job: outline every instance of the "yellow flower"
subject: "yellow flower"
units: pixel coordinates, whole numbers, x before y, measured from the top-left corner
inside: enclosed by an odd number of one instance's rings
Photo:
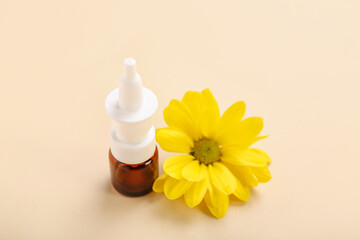
[[[153,186],[154,192],[164,192],[168,199],[176,199],[184,195],[185,202],[191,208],[196,206],[204,199],[207,206],[212,214],[217,218],[222,218],[226,213],[229,202],[229,195],[233,194],[242,201],[247,201],[249,197],[249,188],[270,180],[271,176],[267,166],[271,161],[268,155],[261,150],[248,147],[258,140],[267,136],[258,136],[263,127],[263,119],[258,117],[243,118],[245,111],[245,103],[241,101],[235,103],[227,109],[221,118],[217,102],[208,88],[201,92],[187,91],[181,101],[172,100],[163,112],[165,121],[169,127],[158,129],[156,133],[156,140],[165,151],[183,153],[187,155],[175,155],[165,160],[163,167],[165,173],[156,180]]]

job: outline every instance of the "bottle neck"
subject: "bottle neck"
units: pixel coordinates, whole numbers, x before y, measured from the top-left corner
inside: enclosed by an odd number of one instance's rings
[[[152,126],[148,132],[142,140],[135,143],[130,143],[122,141],[118,138],[115,130],[111,129],[110,147],[113,155],[116,159],[124,163],[129,164],[136,164],[141,163],[149,159],[153,155],[156,148],[155,133],[155,128]]]

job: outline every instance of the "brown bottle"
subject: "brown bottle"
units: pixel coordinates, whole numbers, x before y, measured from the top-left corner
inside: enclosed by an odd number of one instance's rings
[[[158,176],[158,152],[157,147],[153,155],[150,159],[138,164],[128,164],[118,161],[112,154],[110,148],[109,153],[109,157],[111,176],[111,181],[114,188],[119,192],[125,195],[130,196],[141,196],[146,194],[152,191],[152,186],[155,180]]]
[[[120,80],[120,84],[118,89],[114,89],[106,98],[105,107],[108,114],[111,118],[111,128],[109,158],[112,184],[117,191],[128,196],[140,196],[149,193],[152,189],[153,184],[158,175],[158,152],[155,139],[155,129],[152,123],[152,117],[157,109],[158,103],[155,94],[150,90],[142,86],[141,78],[136,71],[136,63],[134,59],[129,58],[124,60],[124,72]]]

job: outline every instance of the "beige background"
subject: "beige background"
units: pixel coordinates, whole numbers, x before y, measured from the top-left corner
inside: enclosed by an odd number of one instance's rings
[[[325,0],[193,1],[38,1],[14,1],[0,0],[0,122],[0,239],[264,239],[360,239],[359,147],[360,99],[360,3],[356,0]],[[181,98],[185,91],[210,88],[218,100],[222,111],[239,99],[247,102],[247,116],[263,116],[265,123],[264,134],[270,134],[269,138],[256,145],[269,153],[274,161],[270,168],[274,178],[268,183],[260,185],[252,193],[250,201],[244,205],[232,201],[226,216],[220,220],[213,219],[203,205],[191,210],[182,200],[170,201],[162,194],[153,193],[145,197],[133,199],[114,193],[110,188],[107,156],[110,124],[104,109],[105,96],[118,85],[123,59],[129,56],[136,58],[143,83],[157,94],[160,104],[155,119],[155,127],[163,127],[162,111],[172,98]],[[160,150],[160,162],[170,155]]]

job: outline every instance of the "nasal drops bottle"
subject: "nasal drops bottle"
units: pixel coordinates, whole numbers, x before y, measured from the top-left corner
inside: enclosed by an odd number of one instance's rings
[[[154,93],[150,90],[142,86],[142,82],[140,77],[136,70],[136,61],[131,58],[124,59],[124,69],[120,81],[119,87],[110,92],[106,99],[105,106],[107,112],[111,119],[110,143],[109,158],[112,186],[119,192],[128,196],[141,196],[151,192],[153,183],[158,176],[158,152],[155,140],[155,129],[152,123],[152,118],[158,106],[158,102]]]

